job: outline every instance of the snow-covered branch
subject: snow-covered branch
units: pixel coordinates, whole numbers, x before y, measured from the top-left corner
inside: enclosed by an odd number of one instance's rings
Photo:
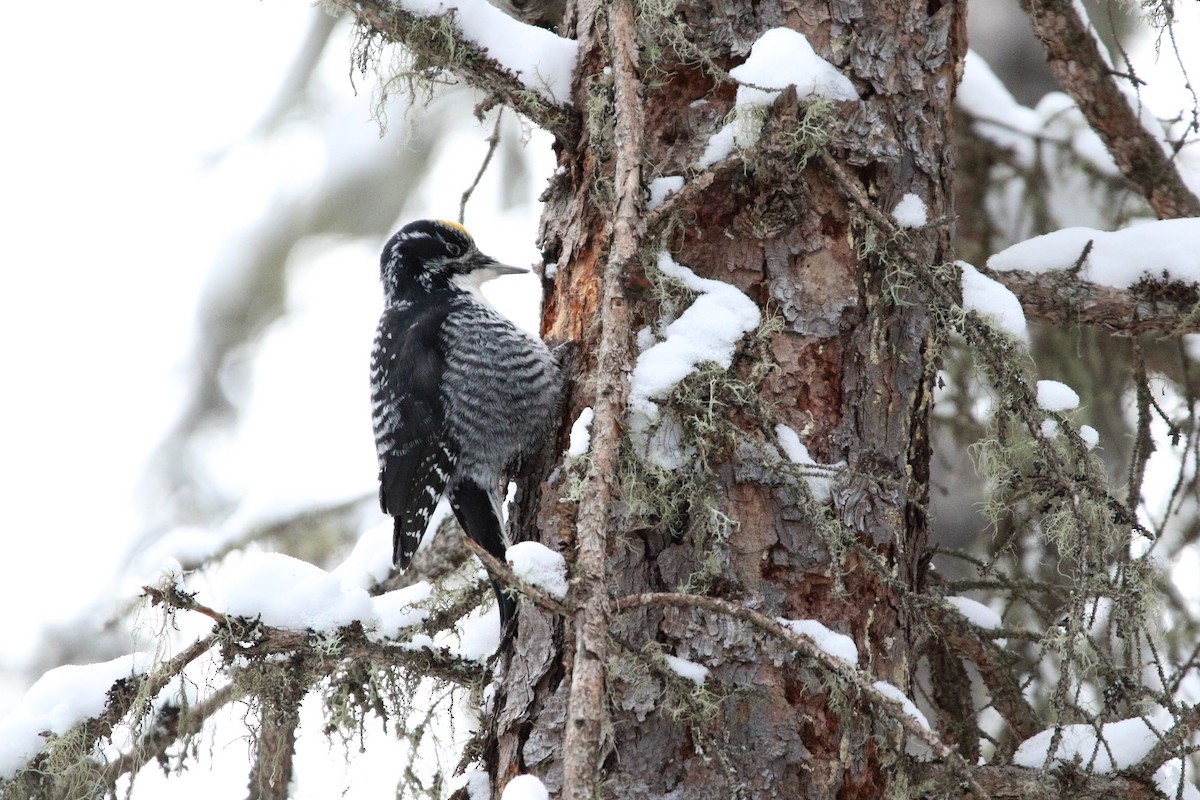
[[[220,634],[229,658],[235,655],[256,659],[282,655],[307,654],[322,662],[334,664],[345,658],[394,667],[407,667],[419,673],[463,685],[468,685],[483,676],[479,664],[441,649],[433,649],[423,643],[379,641],[368,635],[360,620],[327,632],[318,632],[266,625],[258,621],[219,612],[195,602],[187,594],[176,591],[164,592],[147,589],[150,596],[174,608],[200,612],[218,621],[214,634]]]
[[[1159,140],[1147,130],[1112,77],[1112,71],[1072,0],[1021,0],[1021,5],[1028,15],[1035,32],[1044,44],[1054,73],[1067,92],[1073,97],[1094,131],[1100,136],[1121,172],[1146,199],[1161,219],[1200,216],[1200,202],[1185,184]]]
[[[1089,282],[1068,271],[1037,273],[1020,270],[998,271],[987,270],[988,274],[1015,294],[1020,300],[1022,308],[1031,319],[1062,325],[1078,324],[1099,327],[1121,338],[1149,333],[1172,335],[1200,332],[1200,317],[1195,312],[1200,298],[1194,285],[1150,279],[1126,290]]]
[[[500,561],[489,553],[478,543],[464,536],[462,542],[483,564],[491,576],[499,581],[506,587],[516,590],[530,599],[533,603],[550,612],[564,616],[569,616],[574,612],[568,605],[532,583],[519,577],[514,567]]]
[[[396,4],[380,0],[332,0],[334,5],[347,9],[363,27],[390,42],[402,44],[424,64],[453,74],[523,114],[546,130],[561,134],[576,124],[576,117],[569,107],[572,76],[575,68],[576,43],[545,30],[519,22],[483,0],[408,0]]]
[[[993,277],[1018,295],[1026,311],[1043,320],[1067,324],[1080,323],[1102,326],[1117,335],[1130,336],[1150,331],[1174,335],[1200,330],[1197,311],[1200,300],[1200,219],[1178,219],[1147,223],[1109,232],[1080,227],[1061,229],[1014,245],[990,257],[987,265]]]

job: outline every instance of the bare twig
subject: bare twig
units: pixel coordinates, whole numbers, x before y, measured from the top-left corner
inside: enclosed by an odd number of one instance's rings
[[[677,191],[666,197],[661,204],[644,215],[639,228],[639,236],[642,241],[648,241],[658,234],[673,219],[677,217],[680,210],[688,208],[704,201],[708,189],[719,179],[723,179],[732,172],[746,169],[745,161],[740,154],[734,153],[689,180]]]
[[[458,218],[459,224],[465,224],[465,207],[478,186],[490,163],[496,151],[500,140],[501,126],[503,118],[503,107],[497,111],[497,118],[491,135],[487,139],[488,149],[471,185],[461,195]]]
[[[190,594],[180,591],[175,585],[164,588],[159,588],[148,586],[142,587],[145,596],[150,597],[152,606],[164,604],[172,608],[197,612],[207,616],[226,628],[230,627],[231,619],[224,614],[195,601],[194,594]]]
[[[543,609],[568,618],[575,609],[548,594],[541,589],[519,578],[510,566],[491,555],[478,543],[463,536],[463,543],[484,565],[491,576],[506,586],[518,590]]]
[[[983,640],[970,631],[966,618],[954,611],[938,607],[925,609],[925,613],[937,626],[937,633],[956,654],[976,665],[991,697],[992,705],[1013,731],[1014,739],[1020,741],[1033,736],[1042,727],[1033,708],[1023,695],[1013,656],[991,642]]]

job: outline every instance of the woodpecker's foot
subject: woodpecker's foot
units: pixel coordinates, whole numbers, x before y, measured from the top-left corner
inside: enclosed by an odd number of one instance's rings
[[[551,353],[564,373],[569,373],[574,371],[575,363],[580,347],[579,341],[571,340],[555,344],[551,349]]]

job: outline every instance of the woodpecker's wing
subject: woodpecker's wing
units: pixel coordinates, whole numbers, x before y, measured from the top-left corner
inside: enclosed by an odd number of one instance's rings
[[[408,567],[455,464],[455,455],[445,435],[445,414],[441,398],[441,384],[445,366],[437,341],[446,311],[435,308],[419,308],[402,305],[387,309],[381,319],[372,356],[373,417],[380,468],[380,504],[383,511],[394,517],[394,562],[401,568]]]

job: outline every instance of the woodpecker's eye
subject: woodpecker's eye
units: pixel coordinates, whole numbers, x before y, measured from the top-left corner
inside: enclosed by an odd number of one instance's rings
[[[463,249],[461,245],[453,243],[446,243],[446,251],[452,256],[457,257],[463,254]]]

